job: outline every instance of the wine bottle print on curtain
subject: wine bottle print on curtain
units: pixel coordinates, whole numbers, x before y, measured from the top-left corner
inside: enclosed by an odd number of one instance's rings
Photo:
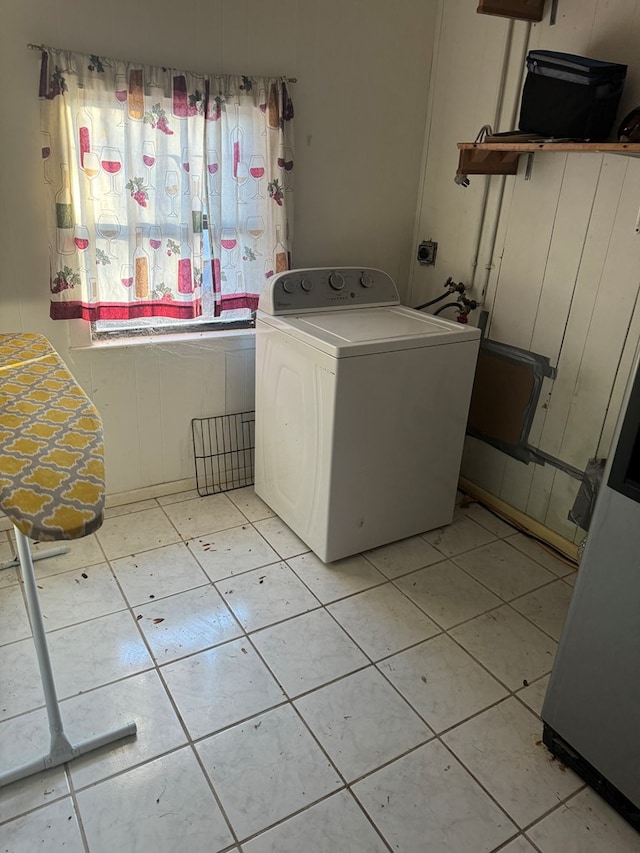
[[[136,227],[136,248],[133,256],[134,262],[134,285],[135,297],[138,299],[146,299],[149,295],[149,263],[148,256],[142,245],[143,231],[142,227]]]
[[[269,92],[268,109],[268,115],[267,124],[270,129],[279,129],[280,125],[280,120],[278,106],[278,98],[277,87],[275,83],[271,83]]]
[[[190,77],[193,91],[189,94],[186,77],[183,75],[174,75],[172,82],[172,112],[175,117],[181,119],[187,118],[198,114],[205,115],[206,87],[205,76],[191,74]]]
[[[128,116],[131,120],[138,121],[142,121],[145,113],[144,106],[144,92],[143,69],[134,69],[129,71],[129,77],[127,107]]]
[[[274,270],[276,274],[288,270],[288,265],[287,261],[288,257],[287,250],[282,241],[282,227],[279,225],[276,226],[276,245],[274,249]]]
[[[214,316],[220,316],[221,310],[221,283],[222,279],[221,264],[221,260],[217,255],[212,253],[210,261],[210,268],[214,300]],[[217,238],[217,227],[211,225],[212,242],[215,247]]]
[[[84,170],[85,162],[85,156],[92,151],[91,146],[93,136],[92,129],[92,121],[91,116],[86,107],[85,98],[85,89],[79,87],[78,91],[79,97],[80,107],[76,115],[76,125],[78,137],[78,155],[80,168]]]
[[[192,199],[191,203],[192,217],[192,228],[194,235],[198,234],[202,234],[203,219],[202,214],[202,199],[200,193],[200,176],[195,174],[192,178]]]
[[[62,163],[60,167],[61,171],[61,187],[55,196],[56,218],[56,247],[58,254],[65,255],[73,254],[75,250],[74,241],[74,223],[72,202],[69,179],[69,167],[67,163]]]
[[[259,109],[263,117],[263,128],[261,132],[262,137],[267,135],[267,104],[268,106],[267,97],[267,93],[265,88],[261,88],[259,91],[258,104]]]
[[[238,169],[239,165],[242,160],[242,147],[243,133],[240,124],[239,114],[240,104],[236,103],[234,106],[235,110],[235,124],[230,133],[230,149],[232,153],[232,161],[231,165],[233,178],[237,180],[238,174]]]
[[[173,117],[181,119],[188,117],[188,107],[187,86],[186,79],[183,75],[173,76],[172,107]]]
[[[189,226],[185,223],[180,223],[180,234],[181,238],[180,242],[178,266],[178,293],[183,296],[193,294],[193,285],[191,255],[191,248],[188,241],[189,231]]]
[[[54,259],[55,273],[50,280],[50,289],[52,293],[60,293],[70,289],[74,289],[80,285],[80,278],[78,270],[68,265],[73,262],[69,257],[62,261],[59,256],[67,256],[76,254],[76,245],[74,241],[75,229],[72,200],[69,179],[69,167],[67,163],[61,163],[61,187],[55,197],[56,223],[56,250],[58,257],[57,263]]]

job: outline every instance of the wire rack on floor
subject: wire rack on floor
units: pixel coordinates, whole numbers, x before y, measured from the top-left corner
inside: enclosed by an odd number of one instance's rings
[[[192,419],[192,429],[197,490],[200,496],[204,496],[231,490],[254,484],[255,415],[253,411],[213,417]]]

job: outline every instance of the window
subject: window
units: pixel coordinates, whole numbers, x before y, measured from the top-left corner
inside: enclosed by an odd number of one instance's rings
[[[292,235],[290,225],[293,168],[292,109],[286,79],[204,75],[46,48],[43,52],[41,78],[43,175],[49,220],[51,315],[53,319],[81,318],[91,322],[93,337],[235,326],[250,327],[263,284],[273,275],[290,267]]]

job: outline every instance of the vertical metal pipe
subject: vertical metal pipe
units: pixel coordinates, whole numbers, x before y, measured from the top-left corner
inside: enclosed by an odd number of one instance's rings
[[[493,220],[489,246],[488,260],[485,266],[485,274],[479,301],[482,307],[484,305],[486,293],[489,283],[493,266],[493,261],[505,191],[506,185],[506,176],[502,175],[494,219]],[[531,23],[527,21],[526,28],[526,36],[524,43],[522,59],[520,65],[518,84],[517,91],[521,91],[531,30]],[[519,100],[514,101],[511,117],[511,125],[515,125],[516,117],[519,105]],[[505,70],[508,63],[508,56],[505,59]],[[487,185],[489,180],[487,177]]]
[[[507,73],[513,40],[514,20],[510,19],[507,26],[507,32],[502,60],[502,64],[498,94],[492,127],[494,132],[498,132],[498,126],[503,106],[507,77]],[[470,280],[468,289],[473,291],[482,242],[482,238],[487,211],[490,185],[490,179],[487,175],[484,185],[478,226]]]

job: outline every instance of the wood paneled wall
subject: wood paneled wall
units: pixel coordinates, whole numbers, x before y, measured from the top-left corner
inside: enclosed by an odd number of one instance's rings
[[[558,378],[545,382],[530,439],[533,445],[581,470],[591,457],[607,455],[640,330],[640,237],[635,231],[640,201],[640,160],[616,155],[578,154],[536,154],[530,181],[524,180],[524,157],[517,177],[472,177],[466,190],[453,184],[457,161],[456,141],[472,141],[482,124],[491,123],[496,131],[513,129],[519,103],[519,82],[527,48],[559,50],[629,64],[629,72],[619,116],[640,104],[640,64],[637,54],[640,32],[640,4],[635,0],[560,0],[556,26],[549,26],[548,18],[534,26],[475,14],[475,3],[447,1],[441,5],[429,137],[416,240],[431,238],[440,242],[436,268],[414,268],[410,304],[417,304],[436,294],[449,274],[468,283],[473,277],[473,262],[485,190],[488,203],[475,278],[475,294],[490,312],[488,337],[549,356]],[[467,438],[462,476],[568,539],[578,541],[585,534],[567,520],[579,481],[551,466],[520,463],[478,440]],[[507,89],[499,121],[494,121],[502,67],[506,68]],[[495,253],[490,257],[492,226],[497,221]]]

